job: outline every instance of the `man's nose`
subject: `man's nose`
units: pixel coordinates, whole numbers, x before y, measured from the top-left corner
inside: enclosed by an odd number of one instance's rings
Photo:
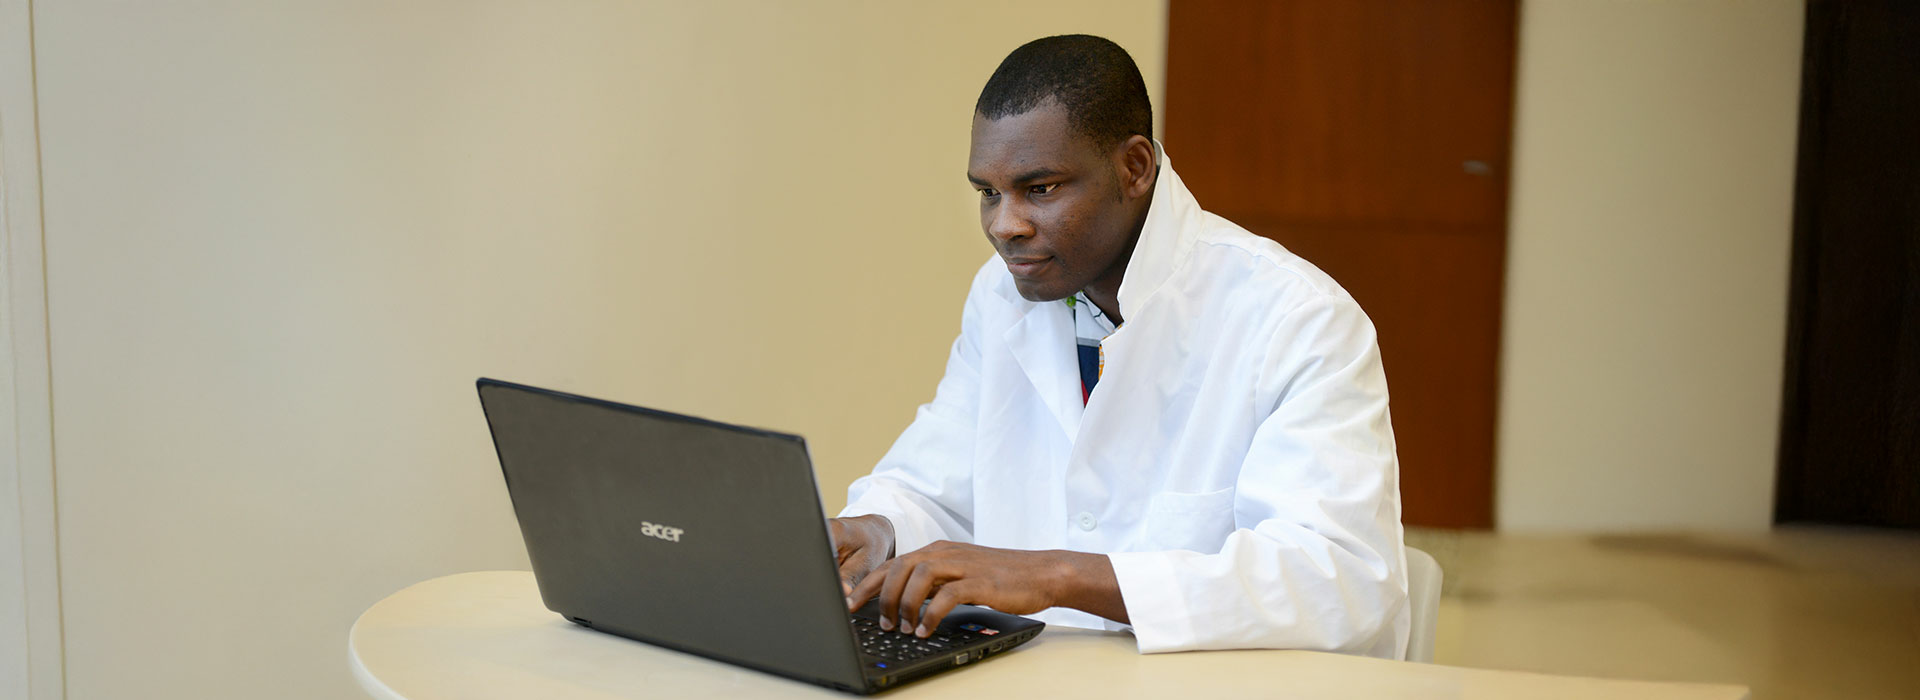
[[[987,223],[987,234],[998,242],[1006,242],[1025,237],[1031,237],[1035,232],[1030,220],[1017,205],[1006,203],[994,208]]]

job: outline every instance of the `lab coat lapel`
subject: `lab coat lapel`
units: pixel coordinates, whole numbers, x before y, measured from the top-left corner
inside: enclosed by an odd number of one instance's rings
[[[1008,328],[1004,335],[1005,342],[1021,369],[1070,440],[1077,435],[1083,411],[1074,333],[1070,309],[1058,302],[1031,304],[1021,319]]]

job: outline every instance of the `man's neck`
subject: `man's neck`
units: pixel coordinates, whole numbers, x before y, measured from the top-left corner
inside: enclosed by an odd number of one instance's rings
[[[1147,219],[1148,210],[1144,207],[1138,215],[1126,246],[1115,265],[1104,275],[1087,286],[1082,291],[1116,326],[1124,322],[1118,299],[1118,294],[1127,268],[1136,249]],[[1151,188],[1147,200],[1151,201]]]
[[[1102,290],[1100,281],[1082,290],[1087,299],[1093,303],[1107,319],[1111,320],[1115,326],[1125,322],[1120,311],[1117,297],[1118,283],[1114,284],[1111,288]]]

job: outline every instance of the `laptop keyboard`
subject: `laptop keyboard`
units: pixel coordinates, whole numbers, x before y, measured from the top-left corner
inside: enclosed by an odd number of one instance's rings
[[[875,620],[855,615],[852,619],[863,651],[870,656],[892,662],[909,662],[925,657],[943,653],[952,653],[986,637],[970,631],[958,630],[937,630],[927,638],[922,639],[909,633],[881,630]]]

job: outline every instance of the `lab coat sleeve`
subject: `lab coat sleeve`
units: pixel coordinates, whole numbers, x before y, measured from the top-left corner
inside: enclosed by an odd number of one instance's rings
[[[1110,557],[1141,653],[1238,648],[1314,649],[1403,659],[1409,623],[1395,455],[1384,375],[1371,323],[1349,297],[1324,295],[1282,316],[1257,382],[1257,395],[1275,403],[1259,424],[1235,485],[1233,503],[1235,528],[1218,552],[1168,551],[1113,553]]]
[[[896,554],[905,554],[938,540],[971,541],[973,510],[972,465],[980,387],[980,343],[982,304],[994,293],[988,288],[992,259],[977,273],[962,314],[961,333],[952,346],[944,375],[931,402],[919,407],[915,418],[869,475],[859,478],[850,486],[848,504],[840,517],[877,514],[887,517],[894,525]]]

